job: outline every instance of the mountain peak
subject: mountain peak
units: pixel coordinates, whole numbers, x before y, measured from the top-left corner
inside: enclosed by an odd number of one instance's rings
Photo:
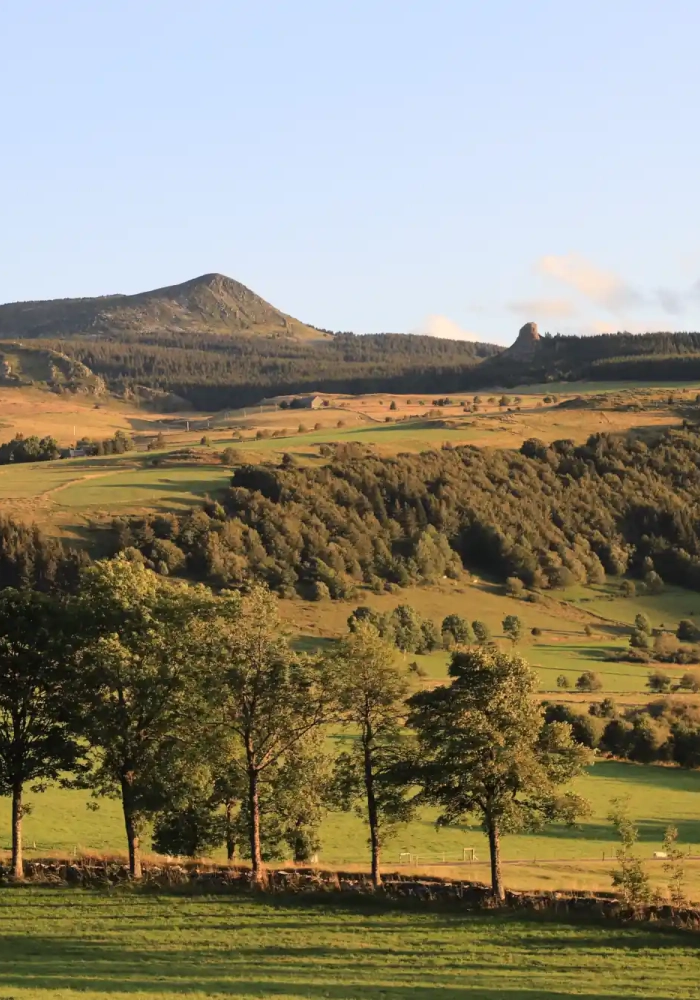
[[[308,340],[326,339],[326,335],[283,313],[242,284],[222,274],[214,272],[193,278],[179,284],[128,295],[18,303],[0,306],[0,337],[44,337],[81,335],[108,336],[128,331],[131,335],[142,333],[190,331],[198,333]]]

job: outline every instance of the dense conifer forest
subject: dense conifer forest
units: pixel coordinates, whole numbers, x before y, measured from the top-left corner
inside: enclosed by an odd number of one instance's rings
[[[172,392],[205,410],[249,405],[271,395],[309,391],[360,393],[379,391],[410,392],[457,391],[464,383],[466,373],[484,358],[494,355],[498,349],[490,345],[399,334],[366,335],[338,334],[328,341],[308,343],[286,339],[269,339],[186,333],[122,335],[114,339],[79,339],[50,342],[51,346],[61,344],[61,350],[103,377],[111,389],[121,391],[136,384]],[[46,348],[49,342],[36,342]]]

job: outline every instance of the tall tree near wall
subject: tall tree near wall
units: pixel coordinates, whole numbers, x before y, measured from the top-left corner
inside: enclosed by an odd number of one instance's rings
[[[282,632],[277,601],[266,588],[257,585],[242,600],[240,614],[233,619],[222,616],[208,627],[202,650],[208,669],[207,681],[214,723],[229,733],[236,748],[231,761],[234,768],[240,760],[246,785],[247,801],[245,805],[253,879],[257,885],[265,882],[261,840],[261,787],[306,740],[333,717],[336,710],[336,686],[331,660],[299,655],[292,651]]]
[[[360,621],[342,643],[339,653],[341,680],[340,703],[345,721],[358,735],[350,750],[339,755],[336,764],[336,785],[341,803],[347,808],[355,806],[368,823],[372,877],[375,886],[381,884],[380,862],[382,845],[396,826],[410,819],[414,811],[408,784],[400,778],[410,753],[410,744],[402,722],[406,714],[405,699],[408,689],[405,673],[397,667],[395,653],[380,636],[371,623]]]
[[[574,741],[568,723],[543,724],[543,712],[536,698],[537,676],[521,657],[483,649],[454,653],[449,670],[452,684],[413,695],[409,702],[411,712],[408,721],[417,733],[421,761],[415,777],[422,783],[426,798],[441,808],[440,822],[446,825],[474,812],[482,819],[489,842],[493,896],[501,900],[504,896],[501,863],[501,835],[514,830],[534,828],[556,819],[572,823],[575,816],[585,810],[586,802],[571,793],[561,793],[559,789],[582,771],[591,758],[590,751]]]
[[[183,769],[183,758],[204,725],[205,701],[201,696],[201,641],[209,620],[219,613],[234,617],[239,607],[236,595],[215,596],[206,588],[167,583],[139,564],[120,559],[96,564],[86,571],[74,610],[77,638],[74,657],[76,666],[75,717],[80,733],[91,748],[94,766],[87,780],[96,793],[121,799],[132,877],[141,878],[140,842],[144,821],[168,803],[168,776]]]
[[[27,783],[34,782],[40,787],[46,780],[57,780],[76,766],[80,757],[80,747],[66,721],[66,702],[73,692],[64,667],[65,651],[62,610],[59,601],[34,591],[7,589],[0,592],[0,794],[12,796],[12,872],[17,879],[23,877],[22,819],[26,809],[24,794]]]

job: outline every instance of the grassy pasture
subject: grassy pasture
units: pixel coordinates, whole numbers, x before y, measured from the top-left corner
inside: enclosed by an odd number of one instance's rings
[[[608,600],[601,600],[600,607],[611,619],[602,619],[595,611],[598,588],[580,588],[575,591],[576,602],[569,603],[547,595],[541,605],[504,596],[500,587],[485,581],[442,581],[436,586],[408,588],[397,594],[377,595],[363,591],[354,601],[311,603],[296,600],[281,602],[282,612],[290,627],[307,649],[340,637],[347,629],[347,617],[356,605],[364,604],[384,613],[403,603],[411,604],[423,616],[438,622],[451,613],[485,621],[502,648],[511,648],[502,631],[501,623],[507,614],[520,616],[524,626],[524,637],[517,649],[538,671],[542,691],[555,692],[557,699],[566,693],[557,690],[556,679],[561,674],[565,675],[573,688],[577,678],[587,669],[599,673],[603,682],[603,694],[634,694],[637,703],[647,698],[646,682],[653,665],[607,662],[605,656],[628,645],[629,625],[637,612],[633,603],[628,609],[626,599],[618,598],[625,616],[610,613]],[[667,626],[675,625],[680,617],[674,607],[691,607],[694,601],[700,602],[692,592],[669,587],[673,594],[638,599],[653,618],[664,609]],[[427,655],[406,654],[404,662],[415,661],[428,673],[423,683],[430,684],[446,678],[449,653],[438,651]],[[667,666],[663,668],[676,680],[688,668]],[[536,637],[531,635],[532,628],[539,628],[542,634]],[[583,631],[587,624],[593,629],[590,636]],[[586,595],[592,597],[592,604],[583,600]]]
[[[632,624],[636,615],[640,613],[645,614],[649,617],[653,627],[675,628],[680,619],[686,618],[700,622],[700,594],[672,586],[665,586],[662,592],[656,595],[638,595],[628,598],[620,596],[619,587],[612,584],[573,587],[562,592],[562,597],[576,607],[606,619]]]
[[[659,849],[667,824],[677,825],[683,847],[696,856],[700,854],[700,773],[677,768],[599,761],[576,784],[576,790],[591,802],[592,811],[575,829],[557,825],[538,833],[506,835],[503,841],[506,884],[512,887],[610,887],[609,873],[616,844],[613,829],[607,818],[613,798],[627,797],[640,830],[640,851],[659,887],[665,882],[662,868],[651,860],[653,852]],[[97,812],[87,807],[92,802],[87,792],[52,787],[43,793],[27,795],[31,810],[24,822],[28,856],[123,853],[125,846],[122,815],[117,800],[101,799]],[[425,809],[413,822],[401,828],[384,849],[384,864],[388,870],[399,863],[403,851],[413,856],[416,870],[440,873],[444,866],[455,877],[488,880],[486,839],[478,825],[468,824],[447,828],[435,828],[436,811]],[[322,825],[320,861],[324,866],[368,868],[367,826],[355,813],[329,813]],[[0,801],[0,850],[9,849],[10,812],[7,798]],[[700,860],[689,863],[689,890],[700,900]],[[458,866],[465,847],[476,849],[477,863]],[[144,835],[144,849],[149,849],[150,835]]]
[[[137,894],[102,894],[84,891],[4,890],[0,894],[0,989],[5,996],[26,1000],[137,996],[146,1000],[168,1000],[179,996],[205,997],[362,1000],[459,1000],[563,1000],[572,996],[584,1000],[691,1000],[698,997],[696,940],[688,934],[652,931],[648,928],[561,923],[524,917],[464,914],[378,906],[371,903],[293,899],[190,897]]]

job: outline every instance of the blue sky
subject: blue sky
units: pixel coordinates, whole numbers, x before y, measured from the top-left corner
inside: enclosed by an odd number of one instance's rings
[[[687,0],[275,0],[2,0],[0,14],[3,147],[0,159],[0,301],[138,291],[216,270],[235,277],[284,310],[315,325],[359,331],[425,331],[508,343],[527,319],[550,331],[700,329],[700,131],[698,127],[700,4]]]

